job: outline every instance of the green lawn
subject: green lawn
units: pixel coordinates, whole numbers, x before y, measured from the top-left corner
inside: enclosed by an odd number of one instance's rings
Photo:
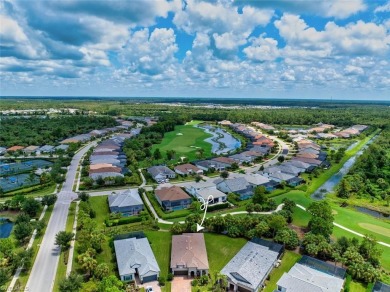
[[[335,222],[362,234],[371,234],[379,241],[390,243],[390,237],[385,235],[383,231],[390,229],[390,222],[373,217],[350,208],[344,208],[335,203],[331,200],[327,199],[331,204],[332,208],[334,211]],[[306,208],[313,200],[307,196],[304,192],[298,191],[292,191],[290,192],[274,198],[278,204],[282,202],[283,198],[289,198]],[[293,223],[298,226],[307,226],[307,223],[311,216],[306,212],[302,210],[298,210],[297,212],[294,212]],[[381,264],[386,270],[390,270],[390,248],[383,246],[379,246],[382,248],[383,252],[381,259]],[[343,236],[351,237],[355,237],[361,240],[361,238],[350,233],[335,226],[333,230],[333,236],[336,238]],[[374,226],[373,228],[366,228],[371,225],[362,225],[366,227],[364,229],[360,224],[370,224]]]
[[[213,276],[215,272],[220,272],[225,265],[232,259],[245,244],[248,240],[241,238],[230,238],[224,235],[209,233],[204,234],[209,263],[210,273]]]
[[[144,232],[148,239],[151,244],[151,247],[158,263],[160,269],[161,271],[159,275],[166,278],[169,272],[170,268],[170,255],[171,249],[172,235],[170,232],[148,231]],[[171,282],[166,282],[166,286],[164,288],[166,292],[170,291],[171,286]]]
[[[204,157],[208,157],[211,156],[211,149],[212,147],[210,143],[203,141],[206,139],[212,136],[212,135],[206,133],[201,129],[195,127],[191,125],[183,125],[179,126],[176,126],[174,131],[166,133],[161,143],[153,145],[152,152],[159,148],[164,159],[166,159],[166,150],[174,150],[176,153],[176,160],[172,160],[171,162],[175,162],[179,160],[181,156],[187,157],[190,161],[198,159],[196,155],[197,151],[197,147],[204,149]]]
[[[90,197],[89,200],[93,210],[96,212],[96,216],[94,220],[99,228],[103,228],[104,221],[108,218],[110,213],[107,198],[107,196],[100,196],[96,197]]]
[[[270,275],[270,280],[265,282],[266,286],[265,289],[262,291],[267,292],[272,292],[277,288],[276,285],[277,282],[285,272],[288,272],[291,268],[301,257],[301,255],[294,253],[290,251],[286,251],[282,258],[281,265],[277,268],[273,269],[273,270]]]

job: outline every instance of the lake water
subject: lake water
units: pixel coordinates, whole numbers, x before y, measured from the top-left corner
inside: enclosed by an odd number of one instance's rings
[[[390,216],[386,214],[373,210],[363,207],[355,207],[355,209],[363,213],[373,216],[377,218],[381,218],[390,219]]]
[[[0,238],[8,238],[11,233],[13,227],[13,223],[6,218],[0,218]]]
[[[323,199],[327,193],[334,192],[335,188],[344,176],[348,173],[350,169],[354,164],[356,160],[363,152],[374,140],[377,136],[376,136],[367,142],[367,143],[363,148],[352,157],[346,161],[339,171],[335,174],[329,179],[313,193],[311,197],[314,199]]]
[[[218,127],[218,128],[210,126],[199,126],[199,128],[201,128],[207,133],[212,135],[213,136],[204,140],[212,145],[212,153],[218,154],[227,153],[235,150],[241,147],[241,143],[238,139],[234,138],[231,134],[222,129]]]

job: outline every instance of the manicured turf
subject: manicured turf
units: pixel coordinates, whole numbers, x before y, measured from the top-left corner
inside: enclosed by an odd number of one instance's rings
[[[273,269],[273,270],[270,275],[270,280],[266,282],[266,286],[264,290],[262,291],[267,292],[272,292],[277,288],[276,285],[277,281],[281,278],[284,273],[284,272],[288,272],[291,268],[301,257],[301,255],[294,253],[290,251],[286,251],[282,259],[281,264],[278,268]]]
[[[96,197],[90,197],[90,199],[89,200],[93,210],[96,212],[96,216],[94,220],[97,224],[98,228],[102,228],[105,226],[103,226],[105,219],[107,219],[110,213],[108,205],[107,196],[100,196]]]
[[[174,131],[166,133],[161,143],[152,146],[152,152],[154,152],[158,147],[164,159],[166,158],[166,150],[174,150],[176,153],[176,160],[172,160],[172,162],[179,160],[181,156],[188,157],[189,161],[199,159],[196,154],[197,152],[197,147],[204,149],[204,157],[209,157],[211,154],[211,149],[212,147],[210,143],[203,141],[206,139],[212,136],[212,135],[206,133],[201,129],[195,127],[191,125],[182,125],[180,126],[176,126]]]
[[[172,235],[170,232],[152,231],[146,231],[144,232],[148,239],[151,244],[151,247],[155,256],[160,269],[161,270],[160,275],[166,279],[169,272],[170,266],[170,253],[171,249]],[[170,282],[166,282],[166,287],[164,287],[164,291],[170,291]]]
[[[232,259],[245,244],[248,240],[241,238],[230,238],[224,235],[209,233],[204,233],[205,240],[210,269],[210,273],[213,277],[215,272],[220,272],[225,265]]]

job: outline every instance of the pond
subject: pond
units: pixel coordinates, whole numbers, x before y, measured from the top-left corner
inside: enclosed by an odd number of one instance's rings
[[[381,218],[390,219],[390,215],[388,214],[383,213],[373,210],[363,207],[355,207],[355,209],[363,213],[373,216],[377,218]]]
[[[364,147],[353,156],[344,163],[344,164],[339,171],[330,178],[314,192],[311,196],[314,199],[324,199],[326,194],[334,191],[336,187],[343,177],[348,173],[350,169],[354,164],[356,160],[363,152],[372,142],[377,136],[376,136],[369,140]]]
[[[212,135],[213,136],[204,140],[212,145],[212,153],[219,154],[228,153],[233,151],[241,147],[241,142],[226,131],[221,128],[217,127],[218,128],[208,125],[204,125],[206,126],[199,126],[197,127],[201,128],[207,133]]]
[[[11,233],[13,227],[13,223],[6,218],[0,218],[0,238],[8,238]]]

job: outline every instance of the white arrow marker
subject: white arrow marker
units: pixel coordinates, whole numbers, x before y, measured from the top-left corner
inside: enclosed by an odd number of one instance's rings
[[[200,224],[197,223],[197,232],[205,228],[201,225],[203,225],[207,211],[208,204],[211,202],[213,202],[214,199],[212,195],[209,195],[207,199],[207,201],[206,201],[201,197],[197,199],[201,202],[201,206],[200,209],[203,210],[204,210],[204,214],[202,220]]]

